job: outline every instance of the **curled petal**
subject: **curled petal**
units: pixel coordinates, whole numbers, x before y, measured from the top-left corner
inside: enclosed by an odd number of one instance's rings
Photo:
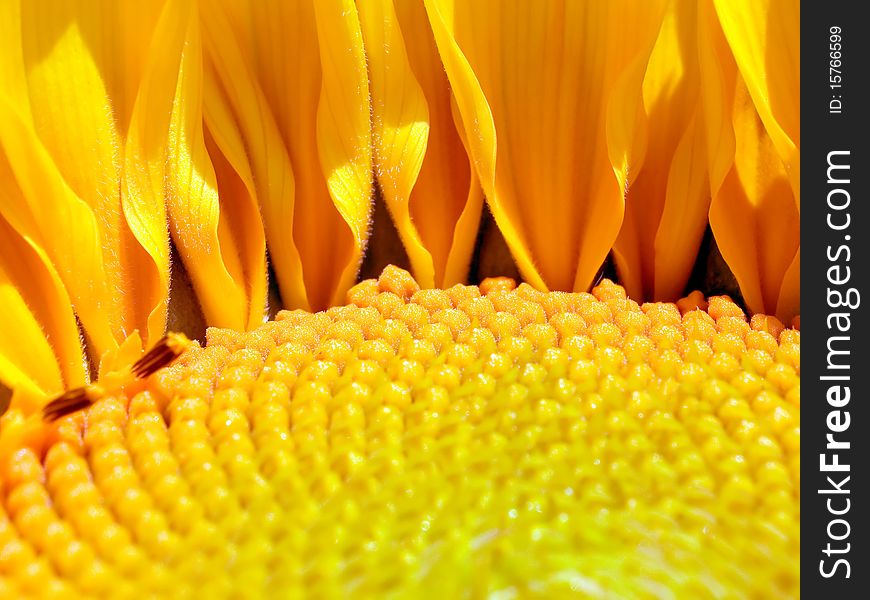
[[[800,3],[792,0],[715,0],[715,7],[721,26],[760,118],[778,154],[785,165],[799,210],[800,190]]]
[[[372,200],[372,171],[370,105],[367,73],[358,13],[352,1],[268,3],[242,3],[228,0],[203,12],[205,47],[212,69],[206,72],[204,107],[207,123],[217,144],[243,182],[250,171],[269,242],[270,255],[286,307],[321,308],[339,301],[354,280],[368,236],[368,221]],[[242,167],[240,148],[244,148],[248,169]]]
[[[699,110],[700,80],[697,41],[697,3],[692,0],[671,2],[646,71],[643,90],[649,125],[648,146],[643,166],[626,194],[625,218],[613,250],[621,280],[633,297],[674,301],[681,296],[693,267],[707,221],[709,190],[703,116]]]
[[[353,244],[343,253],[339,251],[334,256],[339,276],[331,287],[328,303],[332,305],[340,303],[356,277],[368,237],[369,221],[372,199],[371,114],[368,79],[361,28],[357,12],[352,0],[332,0],[327,2],[314,2],[322,75],[320,94],[316,117],[317,143],[319,158],[333,204],[352,234]],[[316,227],[306,227],[300,236],[303,240],[315,233],[318,246],[323,246],[323,238]],[[318,300],[313,305],[324,306],[323,300]]]
[[[0,311],[3,315],[4,324],[0,331],[0,382],[14,390],[24,389],[36,394],[51,394],[85,383],[85,372],[77,328],[69,299],[57,273],[43,251],[20,236],[1,215],[0,217]],[[5,183],[0,194],[6,198],[15,191],[14,181],[8,180],[5,157],[0,154],[0,175]]]
[[[379,0],[375,2],[357,2],[366,45],[372,98],[375,171],[382,194],[407,252],[417,279],[423,287],[448,286],[465,280],[472,254],[482,203],[482,195],[452,115],[450,87],[422,4],[411,1]]]
[[[97,352],[101,353],[118,345],[111,316],[119,314],[109,291],[98,223],[93,211],[68,187],[33,130],[7,102],[0,98],[0,144],[7,161],[7,181],[14,181],[20,193],[0,198],[0,212],[9,224],[20,236],[33,242],[34,246],[42,249],[55,267],[67,290],[76,312]]]
[[[712,201],[710,209],[710,224],[722,255],[735,275],[747,305],[753,312],[776,313],[780,319],[788,321],[794,316],[795,298],[780,299],[786,274],[794,261],[800,245],[800,218],[786,168],[765,129],[746,88],[738,76],[733,111],[733,120],[736,148],[733,166]],[[778,311],[781,302],[788,313]]]
[[[128,227],[145,252],[130,253],[130,270],[136,273],[135,292],[137,299],[136,308],[144,313],[137,321],[146,320],[147,326],[143,333],[146,346],[162,337],[166,324],[170,269],[166,205],[164,200],[168,141],[171,109],[174,103],[183,47],[194,15],[192,3],[185,0],[170,0],[165,6],[155,27],[139,88],[132,109],[124,149],[124,165],[122,181],[122,208]]]
[[[723,33],[715,14],[709,7],[701,6],[699,50],[704,78],[702,86],[708,142],[708,158],[712,199],[709,216],[711,228],[723,257],[734,274],[748,308],[754,312],[774,313],[786,323],[799,312],[799,287],[800,211],[788,158],[783,156],[762,115],[764,108],[760,109]]]
[[[424,246],[432,257],[436,286],[445,287],[466,281],[477,235],[483,201],[483,193],[468,151],[460,118],[454,112],[455,107],[449,81],[440,58],[431,27],[423,4],[412,0],[400,0],[395,3],[397,16],[405,42],[411,68],[426,99],[428,109],[429,131],[425,155],[409,201],[410,216]]]
[[[136,328],[153,336],[163,332],[168,290],[168,235],[165,225],[162,185],[162,166],[171,100],[180,42],[176,33],[177,9],[186,4],[183,0],[121,5],[111,2],[11,2],[3,3],[4,19],[12,19],[12,35],[4,41],[3,77],[17,86],[7,97],[18,124],[7,127],[6,144],[27,144],[40,157],[26,168],[9,152],[11,166],[19,178],[30,216],[24,220],[15,215],[8,220],[21,234],[39,240],[69,290],[76,311],[98,355],[114,347]],[[58,228],[77,230],[72,234],[62,234]],[[158,54],[148,50],[153,45],[161,49]]]
[[[800,315],[800,247],[799,245],[795,256],[784,275],[776,307],[776,314],[788,319]]]
[[[243,182],[248,195],[257,201],[268,246],[269,256],[285,305],[295,307],[309,307],[302,272],[302,264],[292,231],[295,209],[295,182],[289,156],[276,120],[257,76],[250,31],[240,24],[251,22],[252,16],[245,13],[249,5],[228,2],[216,5],[201,13],[205,66],[203,108],[204,120],[214,142],[211,148],[224,156],[214,158],[214,164],[230,164],[238,179]]]
[[[171,234],[191,279],[208,325],[245,330],[261,321],[265,306],[266,287],[265,274],[265,238],[250,184],[250,173],[242,171],[245,178],[240,177],[230,161],[220,152],[218,144],[203,124],[204,73],[199,20],[192,19],[187,34],[171,123],[169,172],[169,209]],[[224,131],[220,140],[229,148],[233,144]]]
[[[537,4],[486,2],[461,3],[448,0],[427,0],[426,6],[437,44],[454,92],[475,166],[492,212],[524,277],[539,288],[586,289],[614,242],[623,216],[623,195],[631,176],[641,163],[644,139],[641,94],[643,73],[660,24],[663,2],[599,3],[552,2]]]
[[[768,210],[766,228],[767,250],[759,252],[758,265],[765,311],[775,311],[780,318],[789,319],[800,312],[800,262],[799,239],[800,189],[800,3],[784,0],[767,0],[763,2],[723,2],[716,0],[716,14],[744,85],[769,141],[764,152],[774,167],[758,177],[776,178],[783,169],[791,188],[791,199],[795,208],[788,208],[781,198],[777,215]],[[756,307],[761,306],[755,284],[747,280],[750,276],[734,272],[743,291],[744,284],[754,288],[747,294],[755,299]],[[730,259],[722,252],[729,264],[738,260],[735,255]],[[779,158],[777,162],[771,157],[772,152]]]
[[[434,267],[431,256],[425,249],[410,216],[409,205],[410,196],[421,169],[429,135],[428,108],[422,91],[412,71],[392,0],[357,1],[367,57],[373,116],[373,149],[376,177],[385,202],[394,220],[418,278],[426,288],[434,286]]]

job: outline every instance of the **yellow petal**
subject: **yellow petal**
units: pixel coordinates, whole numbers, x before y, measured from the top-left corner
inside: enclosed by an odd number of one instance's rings
[[[733,127],[730,116],[733,110],[736,68],[712,5],[706,1],[698,4],[698,53],[700,69],[701,104],[703,109],[704,131],[707,148],[708,178],[712,195],[716,194],[733,163],[735,144]]]
[[[16,105],[28,120],[30,119],[29,103],[27,99],[27,81],[24,66],[23,50],[21,36],[21,11],[20,0],[0,0],[0,49],[0,88],[11,102]]]
[[[362,259],[362,253],[368,238],[369,217],[372,201],[371,113],[367,70],[359,19],[353,0],[314,1],[322,75],[320,97],[317,109],[317,146],[322,170],[333,202],[353,237],[352,246],[343,253],[339,250],[335,255],[340,274],[330,291],[329,304],[335,305],[343,301],[345,293],[353,283]],[[317,219],[313,219],[300,236],[303,240],[314,234],[317,246],[322,247],[324,238]],[[313,306],[325,306],[323,300],[317,300]]]
[[[799,199],[792,184],[793,174],[763,119],[762,114],[740,70],[712,7],[701,4],[699,26],[699,54],[701,62],[703,100],[705,115],[710,186],[712,197],[709,216],[711,228],[723,257],[736,278],[745,301],[751,311],[774,313],[786,322],[799,311],[799,274],[800,222]]]
[[[44,155],[40,168],[55,171],[43,177],[70,188],[53,201],[68,197],[78,218],[62,223],[63,228],[83,228],[77,241],[95,239],[100,253],[83,252],[98,262],[83,269],[68,269],[69,263],[85,261],[67,256],[82,251],[81,247],[61,244],[70,235],[58,235],[59,219],[34,219],[47,254],[57,266],[84,327],[98,355],[111,348],[137,328],[153,337],[161,334],[165,323],[168,288],[168,244],[162,187],[165,142],[181,41],[179,12],[190,8],[185,0],[120,5],[114,2],[23,2],[7,0],[2,5],[4,29],[0,74],[10,104],[28,135]],[[22,185],[34,215],[47,212],[35,205],[44,203],[43,197],[33,198],[28,194],[46,191],[37,176],[33,184]],[[12,223],[20,231],[21,220]]]
[[[14,390],[20,388],[44,394],[53,394],[85,383],[85,372],[76,324],[69,299],[57,273],[51,266],[44,252],[23,238],[0,215],[0,311],[4,321],[0,331],[0,382]],[[0,153],[0,181],[4,182],[0,194],[5,201],[16,189],[13,181],[7,178],[8,170],[5,158]]]
[[[794,259],[784,274],[779,296],[776,307],[776,314],[786,323],[790,322],[793,317],[800,315],[800,246],[798,246]]]
[[[100,358],[97,379],[98,382],[105,382],[111,377],[113,373],[120,373],[129,372],[130,365],[140,358],[144,349],[141,337],[137,334],[139,332],[135,332],[129,336],[115,349],[107,352]]]
[[[256,191],[269,239],[269,248],[286,306],[321,308],[341,300],[356,276],[368,232],[368,218],[372,195],[371,131],[367,73],[357,10],[352,1],[332,1],[266,4],[225,1],[219,9],[203,11],[206,45],[219,85],[207,87],[206,114],[216,140],[230,136],[223,134],[234,116],[257,186]],[[237,47],[241,61],[227,56],[232,47]],[[222,90],[223,100],[209,90]]]
[[[373,147],[376,176],[384,200],[396,225],[417,277],[423,287],[433,287],[435,277],[432,257],[425,248],[411,220],[409,208],[409,199],[422,165],[429,134],[428,111],[423,93],[412,71],[392,0],[356,1],[366,50],[372,108]]]
[[[660,23],[663,2],[552,3],[540,4],[427,0],[426,5],[434,35],[452,86],[476,168],[491,210],[526,280],[539,287],[586,289],[615,241],[622,219],[624,189],[643,158],[641,81]]]
[[[202,12],[202,35],[206,63],[205,67],[203,109],[205,122],[217,148],[224,158],[215,161],[230,163],[249,194],[259,203],[271,262],[286,307],[308,307],[301,261],[292,233],[294,214],[294,179],[289,157],[275,119],[253,69],[250,32],[243,27],[231,28],[231,21],[237,25],[251,22],[247,4],[226,2]]]
[[[120,53],[117,30],[117,11],[102,10],[108,6],[69,2],[21,2],[21,25],[24,67],[27,79],[27,100],[34,116],[34,125],[46,148],[73,191],[101,216],[100,230],[105,250],[117,250],[120,245],[120,215],[119,188],[121,164],[119,135],[112,118],[113,108],[106,71]],[[119,257],[107,257],[107,263],[116,268]],[[112,287],[121,288],[121,281],[114,281]]]
[[[14,182],[20,193],[0,197],[0,212],[18,234],[43,250],[56,269],[69,294],[76,312],[90,340],[99,354],[117,344],[111,316],[118,314],[112,310],[115,298],[109,291],[98,224],[92,209],[69,189],[33,130],[21,118],[18,112],[0,96],[0,149],[7,159],[5,181]]]
[[[24,2],[21,6],[21,36],[28,102],[35,130],[68,186],[95,212],[110,301],[101,302],[98,310],[108,315],[115,341],[121,340],[134,329],[148,330],[148,318],[156,311],[157,319],[150,328],[160,330],[167,285],[160,277],[160,266],[136,238],[157,235],[166,247],[165,234],[156,229],[143,230],[143,216],[152,209],[157,213],[147,218],[157,222],[161,221],[162,203],[141,203],[130,213],[137,218],[135,235],[127,222],[121,196],[124,170],[139,168],[135,150],[125,153],[125,141],[149,56],[147,51],[162,8],[161,2],[126,5],[109,2]],[[148,108],[158,114],[169,106]],[[158,133],[160,124],[149,123]],[[102,351],[110,345],[98,343]],[[81,301],[81,294],[72,294]]]
[[[136,317],[136,323],[147,322],[147,328],[143,333],[147,345],[159,339],[165,331],[169,288],[169,239],[164,191],[171,108],[174,102],[182,50],[191,21],[195,16],[191,3],[184,0],[169,0],[155,26],[153,40],[140,40],[151,47],[132,110],[124,148],[124,165],[122,181],[122,205],[124,216],[132,234],[146,252],[130,253],[130,268],[135,274],[130,283],[137,300],[133,307],[145,313]]]
[[[376,175],[383,197],[407,252],[417,281],[424,287],[448,286],[465,280],[473,251],[482,202],[479,184],[472,178],[470,161],[456,128],[452,114],[450,89],[423,6],[413,1],[379,0],[375,2],[357,2],[366,46],[371,87]]]
[[[410,217],[423,245],[431,256],[434,266],[436,286],[445,287],[466,281],[476,239],[483,201],[483,193],[464,139],[460,119],[454,112],[453,97],[424,6],[415,0],[399,0],[395,6],[411,68],[427,102],[429,130],[425,154],[410,200]]]
[[[706,154],[706,145],[702,130],[700,111],[696,111],[674,153],[668,174],[664,208],[661,223],[655,238],[655,271],[653,297],[662,300],[675,299],[683,293],[697,258],[698,251],[707,224],[710,201]]]
[[[621,280],[633,297],[651,300],[676,300],[682,295],[694,264],[707,221],[709,190],[703,116],[698,108],[700,85],[697,39],[697,3],[693,0],[679,0],[671,4],[649,62],[644,81],[644,101],[649,123],[648,147],[643,165],[626,194],[625,218],[613,250]]]
[[[203,125],[203,62],[199,20],[191,20],[183,53],[170,130],[169,189],[169,209],[171,233],[195,289],[208,325],[245,329],[261,321],[265,305],[265,245],[261,222],[249,189],[224,157],[217,150],[217,146]]]
[[[800,3],[792,0],[715,0],[715,7],[724,33],[760,118],[776,150],[786,167],[799,209],[800,189]]]
[[[800,217],[786,168],[765,129],[742,79],[738,75],[733,110],[733,123],[736,146],[733,166],[712,201],[710,209],[710,225],[723,257],[736,277],[745,301],[751,311],[772,313],[777,310],[786,273],[793,262],[800,245]],[[793,316],[776,313],[781,319]]]
[[[15,327],[5,327],[0,336],[0,381],[13,390],[20,388],[36,393],[52,394],[63,390],[63,385],[55,355],[46,340],[37,320],[29,310],[27,304],[10,281],[4,270],[0,266],[0,306],[11,319],[15,319]]]

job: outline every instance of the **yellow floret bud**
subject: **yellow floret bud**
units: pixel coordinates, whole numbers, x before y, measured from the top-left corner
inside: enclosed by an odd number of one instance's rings
[[[800,333],[769,316],[747,317],[729,298],[692,295],[678,303],[637,304],[606,279],[590,294],[543,293],[503,278],[442,290],[422,290],[408,273],[391,266],[377,280],[363,281],[348,292],[348,305],[320,313],[284,312],[251,333],[209,329],[205,347],[195,345],[139,385],[105,393],[88,411],[35,427],[14,405],[4,420],[0,476],[0,597],[359,597],[651,597],[666,589],[672,597],[785,597],[799,594]]]

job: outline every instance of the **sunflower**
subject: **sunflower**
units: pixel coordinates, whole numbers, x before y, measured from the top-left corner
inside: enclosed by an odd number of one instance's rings
[[[562,0],[531,2],[428,0],[159,1],[140,3],[0,0],[0,378],[0,597],[383,596],[794,597],[799,589],[800,239],[799,5],[796,1]],[[59,394],[81,411],[42,411]]]

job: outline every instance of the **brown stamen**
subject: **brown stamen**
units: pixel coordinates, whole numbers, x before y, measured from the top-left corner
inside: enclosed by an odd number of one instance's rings
[[[47,422],[53,422],[61,418],[89,407],[98,399],[102,396],[102,390],[98,386],[92,385],[88,385],[69,390],[58,396],[43,407],[43,420]]]
[[[173,333],[169,333],[160,340],[147,352],[137,361],[132,365],[131,371],[137,378],[145,378],[162,368],[170,364],[188,348],[191,344],[190,340],[182,334]]]
[[[162,368],[170,364],[188,348],[193,344],[185,335],[177,333],[168,333],[137,361],[130,367],[130,371],[136,378],[145,378]],[[69,390],[58,396],[43,407],[43,419],[47,422],[52,422],[68,415],[87,408],[104,395],[104,389],[97,385],[88,385]]]

